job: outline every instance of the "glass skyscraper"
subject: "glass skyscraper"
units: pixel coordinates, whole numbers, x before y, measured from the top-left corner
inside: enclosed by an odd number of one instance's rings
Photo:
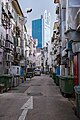
[[[32,35],[33,39],[37,39],[38,40],[38,44],[37,48],[42,48],[42,43],[43,37],[42,33],[43,35],[42,31],[43,27],[43,18],[41,16],[41,19],[33,20],[32,23]]]
[[[40,19],[33,20],[32,23],[32,35],[33,39],[37,39],[38,40],[38,44],[37,48],[41,48],[46,47],[46,42],[47,44],[49,40],[50,42],[50,13],[48,13],[45,9],[44,16],[42,16],[42,14]]]

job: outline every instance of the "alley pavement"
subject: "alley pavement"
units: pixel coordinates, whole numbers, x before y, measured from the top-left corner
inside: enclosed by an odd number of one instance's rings
[[[48,76],[50,75],[43,75],[39,76],[36,76],[30,80],[25,81],[25,82],[20,84],[18,87],[12,88],[13,89],[5,93],[1,94],[0,95],[0,120],[78,120],[80,119],[76,117],[72,108],[72,105],[68,98],[63,97],[60,92],[59,88],[60,87],[55,85],[53,80]]]

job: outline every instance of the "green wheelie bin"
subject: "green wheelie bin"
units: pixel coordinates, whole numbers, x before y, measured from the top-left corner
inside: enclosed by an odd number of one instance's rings
[[[3,74],[5,75],[0,75],[0,84],[3,84],[4,86],[4,90],[8,91],[6,90],[11,89],[11,85],[12,77],[11,75]]]
[[[56,81],[56,73],[53,73],[52,76],[53,81],[54,79],[54,84]]]
[[[76,101],[76,113],[79,118],[80,118],[80,86],[76,86],[74,87],[75,91]]]
[[[60,89],[62,93],[66,96],[67,95],[72,95],[73,93],[74,87],[73,83],[74,77],[70,76],[61,76],[60,79]]]
[[[52,77],[52,71],[49,72],[50,77]]]
[[[56,85],[59,86],[59,75],[56,75]]]

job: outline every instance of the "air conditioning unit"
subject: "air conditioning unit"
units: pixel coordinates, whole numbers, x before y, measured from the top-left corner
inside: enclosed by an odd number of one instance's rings
[[[16,51],[17,53],[21,53],[21,48],[20,47],[16,47]]]
[[[12,56],[11,54],[11,62],[13,62],[14,58],[13,54]]]
[[[6,41],[6,43],[5,47],[9,49],[11,49],[10,46],[10,42]]]
[[[3,49],[0,48],[0,63],[2,63],[3,59]]]
[[[5,40],[3,40],[3,44],[2,42],[3,47],[5,47]]]
[[[5,47],[5,41],[1,39],[0,38],[0,43],[1,47]]]
[[[10,53],[6,53],[5,58],[6,61],[10,61],[11,60],[11,56]]]
[[[13,52],[13,44],[10,44],[10,48]]]
[[[80,43],[72,43],[72,47],[73,53],[77,53],[80,52]]]
[[[6,40],[9,40],[10,42],[10,35],[8,34],[6,34]]]

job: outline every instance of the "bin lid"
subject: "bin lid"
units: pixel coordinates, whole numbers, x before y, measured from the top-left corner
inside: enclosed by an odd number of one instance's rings
[[[12,75],[8,74],[2,74],[4,75],[0,75],[0,77],[12,77]]]
[[[59,76],[62,78],[70,79],[74,79],[74,76],[68,76],[70,75],[66,76]]]

